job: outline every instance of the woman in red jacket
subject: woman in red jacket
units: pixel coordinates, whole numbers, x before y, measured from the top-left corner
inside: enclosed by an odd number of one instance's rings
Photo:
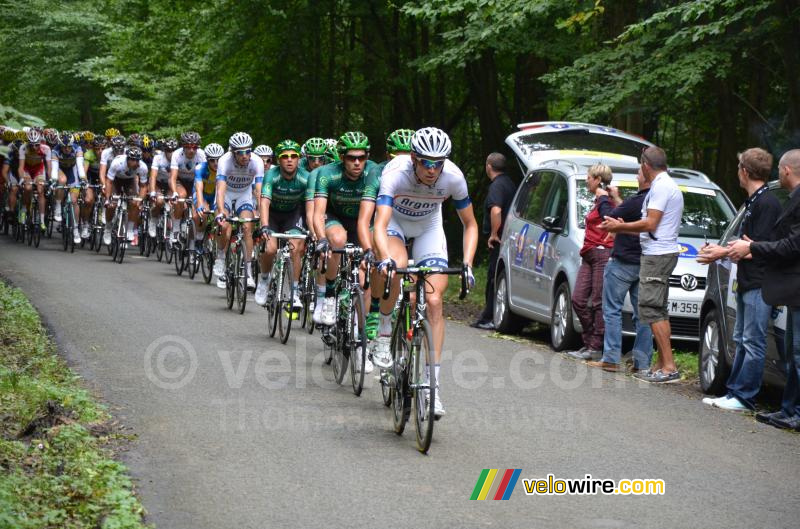
[[[584,243],[580,253],[582,260],[578,273],[572,299],[572,304],[583,328],[582,336],[583,346],[580,350],[567,352],[572,357],[587,360],[594,358],[598,359],[602,356],[604,332],[604,323],[602,308],[603,274],[609,259],[614,238],[599,226],[616,205],[611,199],[606,189],[612,179],[611,169],[605,164],[596,164],[589,169],[586,181],[587,188],[595,197],[594,205],[585,218],[585,234]]]

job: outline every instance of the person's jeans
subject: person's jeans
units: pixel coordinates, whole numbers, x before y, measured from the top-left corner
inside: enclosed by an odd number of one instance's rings
[[[760,288],[736,294],[737,310],[733,338],[736,348],[735,358],[727,383],[728,397],[735,397],[750,409],[755,409],[754,399],[761,387],[765,361],[767,338],[767,330],[772,311],[772,307],[764,302]]]
[[[645,369],[649,368],[653,351],[653,337],[650,325],[639,322],[638,315],[638,294],[640,265],[623,262],[613,258],[607,264],[604,275],[602,305],[605,324],[605,331],[602,361],[615,364],[619,364],[621,360],[622,338],[622,311],[626,294],[630,293],[630,298],[633,309],[633,320],[636,336],[633,348],[634,369]]]
[[[490,251],[488,261],[487,278],[485,292],[485,307],[479,318],[479,322],[492,322],[494,317],[495,286],[495,275],[500,252],[500,243],[496,243],[494,247]]]
[[[787,417],[800,416],[800,306],[794,307],[787,307],[788,311],[785,338],[785,350],[783,359],[787,377],[782,400],[782,411]]]

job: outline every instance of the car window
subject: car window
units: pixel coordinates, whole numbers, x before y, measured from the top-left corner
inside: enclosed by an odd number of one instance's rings
[[[744,204],[738,210],[734,219],[725,230],[723,235],[720,239],[720,243],[722,244],[734,239],[738,238],[739,229],[744,217]],[[782,188],[778,187],[770,190],[778,199],[782,205],[788,200],[789,192]]]
[[[684,201],[684,211],[679,235],[685,237],[720,239],[730,222],[736,214],[722,193],[713,189],[694,187],[681,185]],[[589,193],[585,179],[577,181],[578,215],[578,223],[580,228],[584,228],[585,217],[594,205],[594,196]],[[638,188],[634,182],[611,182],[618,187],[623,200],[629,196],[635,194]]]
[[[620,154],[638,158],[647,144],[635,140],[608,134],[588,132],[585,128],[566,128],[560,131],[531,133],[531,134],[517,136],[514,140],[522,153],[529,155],[537,151],[554,150],[564,150],[595,151]]]
[[[543,216],[543,210],[547,196],[555,177],[555,173],[551,171],[538,171],[528,176],[519,192],[518,199],[515,209],[516,214],[529,222],[536,223],[540,223]]]
[[[551,217],[557,219],[555,225],[563,227],[566,225],[566,221],[568,205],[568,186],[566,178],[563,175],[557,174],[553,181],[548,199],[543,212],[542,218]]]

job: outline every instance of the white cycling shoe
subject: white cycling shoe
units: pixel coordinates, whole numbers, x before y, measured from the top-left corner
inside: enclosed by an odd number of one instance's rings
[[[378,336],[373,343],[372,352],[372,360],[377,367],[381,369],[391,369],[393,362],[391,355],[391,336]]]
[[[267,298],[268,283],[269,279],[261,277],[258,282],[254,298],[257,304],[263,306],[266,304]]]

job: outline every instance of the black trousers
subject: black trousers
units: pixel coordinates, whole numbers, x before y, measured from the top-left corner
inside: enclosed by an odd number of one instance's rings
[[[500,252],[500,244],[498,241],[490,252],[488,260],[488,265],[486,286],[485,293],[485,307],[479,318],[481,322],[493,322],[495,291],[495,275]]]

